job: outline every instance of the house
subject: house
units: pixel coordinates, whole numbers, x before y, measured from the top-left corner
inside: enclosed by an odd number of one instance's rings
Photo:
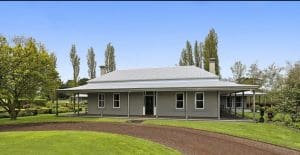
[[[105,67],[101,66],[101,76],[91,80],[85,85],[77,87],[58,90],[73,93],[84,93],[88,94],[88,114],[128,116],[148,116],[163,117],[206,118],[220,118],[221,110],[221,96],[233,92],[253,91],[259,86],[251,85],[237,84],[233,82],[225,81],[221,80],[215,73],[215,63],[212,59],[209,64],[210,68],[210,72],[194,66],[181,66],[158,68],[132,69],[126,70],[118,70],[108,73],[106,73]]]

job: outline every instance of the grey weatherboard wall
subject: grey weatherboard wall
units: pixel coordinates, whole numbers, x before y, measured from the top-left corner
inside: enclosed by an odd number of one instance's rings
[[[217,111],[218,113],[217,106],[217,92],[213,91],[208,91],[204,92],[204,109],[195,109],[195,92],[190,90],[187,94],[187,104],[188,109],[187,113],[189,117],[218,117]],[[177,92],[158,92],[157,101],[157,112],[158,116],[185,116],[185,109],[176,109],[175,101]],[[124,116],[128,114],[128,92],[120,92],[120,108],[113,108],[112,95],[114,93],[105,93],[105,106],[103,110],[103,115],[124,115]],[[130,92],[130,115],[140,116],[143,115],[144,97],[144,92]],[[88,93],[88,114],[100,114],[101,111],[98,107],[98,93]]]

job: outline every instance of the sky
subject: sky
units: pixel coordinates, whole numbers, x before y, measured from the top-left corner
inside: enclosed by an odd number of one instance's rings
[[[260,68],[265,68],[270,64],[275,63],[280,66],[284,66],[287,61],[294,62],[300,60],[300,2],[0,2],[0,34],[10,38],[20,35],[33,38],[45,44],[46,48],[57,55],[57,66],[61,79],[65,81],[72,78],[72,67],[69,57],[71,45],[75,43],[80,59],[80,78],[88,77],[87,61],[86,57],[88,48],[93,47],[96,54],[97,66],[104,64],[104,52],[107,44],[111,42],[115,49],[117,69],[145,68],[174,66],[178,63],[181,51],[185,46],[186,41],[203,41],[211,28],[215,29],[218,35],[218,51],[222,77],[226,78],[232,76],[230,67],[238,60],[247,65],[257,62]],[[99,66],[96,75],[100,76]]]

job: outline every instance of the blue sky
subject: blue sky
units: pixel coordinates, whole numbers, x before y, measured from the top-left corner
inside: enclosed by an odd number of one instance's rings
[[[274,62],[284,66],[286,61],[296,61],[300,59],[300,2],[294,2],[0,2],[0,33],[10,38],[17,35],[31,36],[44,43],[49,51],[55,52],[58,58],[58,70],[63,80],[72,79],[72,69],[69,57],[69,53],[72,43],[76,44],[77,50],[81,60],[80,77],[87,77],[87,71],[86,56],[88,48],[92,46],[95,50],[98,66],[104,63],[104,51],[107,43],[112,42],[116,51],[117,69],[173,66],[178,63],[180,53],[185,44],[186,40],[195,41],[203,41],[209,30],[214,27],[219,36],[219,54],[222,77],[231,77],[230,67],[236,60],[240,60],[248,66],[257,60],[261,69]],[[99,75],[99,68],[97,67],[97,75]]]

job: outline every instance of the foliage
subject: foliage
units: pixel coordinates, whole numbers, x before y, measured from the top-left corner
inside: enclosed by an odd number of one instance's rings
[[[283,70],[283,68],[278,66],[274,63],[270,65],[263,71],[263,86],[262,84],[263,89],[267,90],[268,91],[275,90],[279,89],[283,81],[282,80],[283,78],[281,73]]]
[[[248,83],[254,85],[258,85],[260,86],[262,85],[263,73],[258,67],[257,62],[256,62],[252,64],[251,64],[247,74],[251,82]]]
[[[20,100],[21,98],[33,99],[36,95],[41,94],[45,94],[48,92],[53,92],[56,88],[56,84],[58,80],[58,73],[55,68],[55,59],[49,55],[44,46],[36,42],[33,38],[18,37],[14,37],[12,45],[7,42],[5,37],[1,37],[0,48],[0,104],[10,115],[11,119],[16,119],[19,111],[22,107]]]
[[[107,70],[107,72],[111,72],[116,70],[116,65],[115,56],[114,52],[115,50],[112,44],[110,42],[107,46],[107,47],[105,51],[105,66]]]
[[[246,70],[246,65],[244,65],[240,62],[242,61],[236,61],[232,67],[231,66],[232,75],[233,73],[233,78],[237,83],[241,83],[241,78],[244,77]]]
[[[90,79],[86,78],[81,78],[78,83],[79,86],[87,84],[87,81]]]
[[[186,47],[182,50],[179,62],[180,67],[181,66],[188,66],[195,65],[197,67],[202,68],[202,58],[203,56],[202,51],[203,47],[202,43],[199,43],[199,45],[197,40],[196,39],[194,46],[194,50],[192,47],[190,41],[186,41]]]
[[[88,48],[87,60],[88,68],[88,74],[91,80],[92,79],[96,77],[96,64],[95,55],[94,51],[92,47],[91,46],[89,50]]]
[[[79,76],[80,66],[80,59],[78,55],[77,54],[76,48],[74,43],[71,48],[70,55],[70,59],[73,69],[73,87],[78,85]]]
[[[209,32],[209,33],[205,39],[203,48],[204,64],[204,69],[208,71],[209,71],[209,64],[210,58],[215,58],[215,73],[218,75],[220,75],[220,70],[218,54],[218,38],[217,34],[214,29],[211,29]]]
[[[186,41],[186,51],[187,61],[187,65],[194,65],[193,55],[191,43],[188,41]]]

